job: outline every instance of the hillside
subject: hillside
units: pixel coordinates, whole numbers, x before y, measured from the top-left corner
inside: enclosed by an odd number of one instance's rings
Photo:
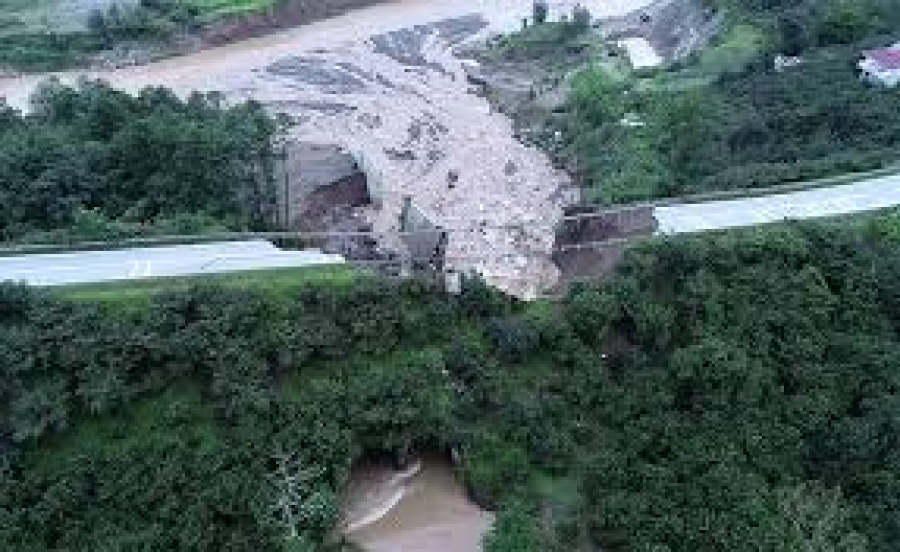
[[[550,152],[581,184],[587,202],[619,203],[736,189],[760,188],[879,168],[894,163],[900,153],[900,91],[862,82],[856,65],[864,50],[888,46],[900,40],[900,10],[894,0],[805,0],[801,2],[721,0],[706,3],[672,0],[648,11],[647,22],[614,19],[599,21],[599,31],[580,30],[556,20],[567,14],[551,14],[551,22],[531,26],[500,41],[487,53],[487,74],[497,70],[500,93],[513,94],[503,78],[530,83],[534,101],[503,106],[518,120],[524,138]],[[659,67],[632,68],[619,38],[646,35],[664,51],[672,37],[697,24],[691,17],[707,19],[718,31],[709,43],[687,55],[669,55]],[[551,101],[555,93],[565,94],[566,102],[557,106]],[[776,63],[778,56],[794,56],[784,68]]]
[[[482,503],[499,507],[497,526],[485,545],[490,552],[569,550],[586,545],[611,550],[897,550],[900,536],[894,505],[900,480],[896,368],[900,355],[900,218],[888,214],[871,219],[781,227],[651,244],[633,253],[617,277],[605,286],[579,288],[561,303],[518,304],[470,281],[461,297],[447,296],[413,282],[397,285],[364,279],[349,287],[315,283],[266,291],[212,285],[164,292],[134,300],[95,302],[6,285],[0,288],[0,431],[6,476],[0,482],[0,541],[5,549],[321,550],[337,516],[337,496],[355,459],[371,453],[457,449],[462,455],[461,473]],[[306,475],[294,495],[296,517],[286,519],[271,508],[281,492],[276,457]]]

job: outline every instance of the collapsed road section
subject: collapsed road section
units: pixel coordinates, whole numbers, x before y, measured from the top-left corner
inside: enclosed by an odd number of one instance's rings
[[[343,144],[365,170],[373,205],[364,213],[375,232],[383,236],[379,247],[396,251],[407,247],[398,239],[389,237],[399,231],[405,201],[435,227],[459,230],[449,234],[445,249],[446,269],[463,272],[477,271],[490,283],[516,296],[532,297],[556,283],[559,273],[550,259],[555,224],[576,195],[567,175],[553,168],[544,153],[519,143],[506,116],[493,112],[486,100],[470,93],[461,60],[454,56],[454,47],[484,30],[488,23],[479,16],[467,16],[378,35],[368,40],[286,56],[251,74],[238,86],[242,98],[258,100],[294,119],[290,137],[297,142]]]

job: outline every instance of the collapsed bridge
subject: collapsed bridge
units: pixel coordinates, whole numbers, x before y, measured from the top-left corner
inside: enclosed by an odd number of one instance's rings
[[[411,265],[426,266],[444,273],[457,272],[446,268],[454,263],[504,259],[513,262],[526,253],[508,253],[500,250],[466,258],[451,255],[443,245],[449,236],[499,229],[488,225],[445,227],[428,223],[416,212],[405,229],[394,231],[387,237],[409,245],[405,253],[390,259],[354,259],[317,250],[288,251],[277,248],[272,242],[334,238],[378,238],[378,232],[285,232],[218,235],[212,243],[153,247],[150,240],[100,244],[81,244],[94,250],[49,253],[40,247],[4,251],[5,256],[0,256],[0,281],[11,280],[42,286],[146,279],[156,277],[197,275],[317,265],[350,264],[373,267]],[[670,236],[769,224],[790,220],[800,220],[876,211],[900,206],[900,175],[888,174],[853,183],[822,186],[757,196],[694,200],[604,208],[579,208],[567,214],[551,229],[555,236],[554,247],[548,252],[534,252],[559,267],[561,279],[541,291],[550,292],[560,284],[602,276],[616,265],[626,247],[635,240],[650,236]],[[513,232],[517,223],[500,229]]]

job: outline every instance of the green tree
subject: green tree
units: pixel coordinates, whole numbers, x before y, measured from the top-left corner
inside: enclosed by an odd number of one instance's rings
[[[538,521],[525,505],[517,502],[505,505],[500,511],[492,531],[484,538],[483,547],[486,552],[541,552],[547,549],[539,527]]]

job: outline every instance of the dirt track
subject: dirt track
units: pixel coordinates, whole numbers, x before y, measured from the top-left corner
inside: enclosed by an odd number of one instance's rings
[[[110,81],[113,85],[134,91],[148,85],[165,85],[182,94],[196,90],[219,90],[232,100],[253,98],[297,119],[296,139],[341,143],[359,155],[384,188],[384,209],[371,213],[375,229],[389,231],[395,226],[402,196],[411,195],[417,208],[439,226],[454,228],[522,224],[517,230],[479,230],[451,236],[447,254],[461,259],[449,264],[463,270],[478,270],[494,285],[525,298],[553,285],[558,275],[548,256],[552,243],[551,227],[562,214],[562,206],[573,199],[567,176],[553,169],[544,154],[515,140],[509,119],[491,112],[487,102],[469,93],[460,62],[452,54],[452,46],[481,33],[517,25],[530,10],[530,2],[509,0],[473,0],[465,3],[440,0],[406,0],[354,11],[343,16],[264,37],[143,66],[89,74]],[[23,107],[39,77],[0,80],[0,92],[12,105]],[[597,1],[599,15],[613,15],[644,4],[646,0]],[[62,80],[73,80],[82,73],[60,74]],[[575,4],[569,0],[560,0],[554,4]]]

